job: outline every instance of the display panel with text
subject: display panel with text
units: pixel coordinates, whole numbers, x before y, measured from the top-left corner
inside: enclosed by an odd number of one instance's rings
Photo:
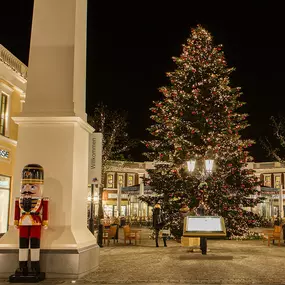
[[[183,236],[206,236],[210,237],[219,236],[224,236],[226,235],[226,231],[225,227],[224,220],[222,217],[218,216],[188,216],[184,218],[184,227]]]

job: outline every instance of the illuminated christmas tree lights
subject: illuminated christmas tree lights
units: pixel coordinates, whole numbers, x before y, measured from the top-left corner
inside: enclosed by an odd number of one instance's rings
[[[203,198],[207,204],[206,215],[220,215],[224,217],[229,236],[243,235],[247,233],[250,226],[258,224],[258,217],[244,210],[245,207],[253,207],[261,201],[256,188],[258,182],[252,171],[246,168],[246,163],[252,159],[246,150],[254,141],[241,139],[240,132],[248,126],[246,119],[247,115],[237,111],[245,103],[238,101],[241,94],[241,89],[231,87],[229,77],[234,68],[228,68],[221,45],[215,46],[211,34],[200,26],[193,28],[180,56],[172,58],[178,67],[172,72],[166,73],[171,83],[159,89],[164,97],[151,108],[153,124],[149,129],[150,133],[154,136],[153,140],[145,143],[149,150],[148,157],[156,162],[156,168],[149,171],[150,178],[148,182],[158,196],[154,197],[145,197],[141,199],[151,205],[159,199],[174,234],[178,237],[182,232],[181,224],[182,220],[179,210],[184,203],[192,209],[198,206],[199,202]],[[206,179],[206,183],[201,186],[201,182],[196,174],[190,175],[186,166],[186,161],[194,157],[198,162],[197,167],[201,169],[201,164],[209,152],[215,160],[215,173]]]

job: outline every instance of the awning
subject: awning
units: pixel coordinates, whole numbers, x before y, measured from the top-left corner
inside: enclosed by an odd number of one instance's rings
[[[140,195],[140,189],[141,185],[139,184],[131,186],[121,188],[122,194],[135,195]],[[148,185],[143,185],[143,191],[144,195],[149,195],[153,193],[152,188]]]
[[[281,189],[275,188],[273,188],[265,186],[261,186],[261,194],[268,195],[278,194],[280,190]]]

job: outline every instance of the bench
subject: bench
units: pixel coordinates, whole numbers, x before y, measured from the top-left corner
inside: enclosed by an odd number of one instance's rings
[[[267,238],[268,242],[268,246],[270,246],[270,241],[272,240],[274,245],[274,240],[277,240],[278,242],[278,246],[280,246],[281,238],[281,233],[282,227],[280,226],[274,226],[274,228],[273,230],[269,230],[263,231],[263,243]]]

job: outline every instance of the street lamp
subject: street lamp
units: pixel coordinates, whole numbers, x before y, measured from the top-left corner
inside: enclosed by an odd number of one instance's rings
[[[211,174],[213,169],[214,161],[213,159],[206,159],[205,161],[205,165],[206,173]]]
[[[200,171],[200,178],[204,180],[205,180],[206,177],[212,173],[214,164],[214,160],[212,159],[205,159],[205,170]],[[190,159],[192,160],[187,161],[187,166],[190,173],[193,173],[195,169],[196,161],[195,159]]]
[[[94,235],[94,206],[96,205],[96,201],[98,204],[99,198],[99,197],[97,193],[94,193],[94,184],[91,184],[91,189],[90,196],[87,197],[88,202],[90,202],[90,212],[89,225],[88,227],[91,233]]]
[[[201,180],[204,184],[207,177],[212,174],[214,164],[214,160],[212,159],[207,158],[206,160],[205,158],[205,168],[198,172],[196,176],[197,176],[199,180]],[[205,207],[203,199],[204,199],[204,195],[203,195],[198,207],[197,212],[198,215],[200,216],[204,216],[205,214]],[[205,237],[200,237],[200,247],[202,251],[202,254],[206,254],[207,252],[207,238]],[[195,159],[190,159],[192,160],[187,161],[187,166],[190,173],[193,174],[195,169],[196,161]]]

